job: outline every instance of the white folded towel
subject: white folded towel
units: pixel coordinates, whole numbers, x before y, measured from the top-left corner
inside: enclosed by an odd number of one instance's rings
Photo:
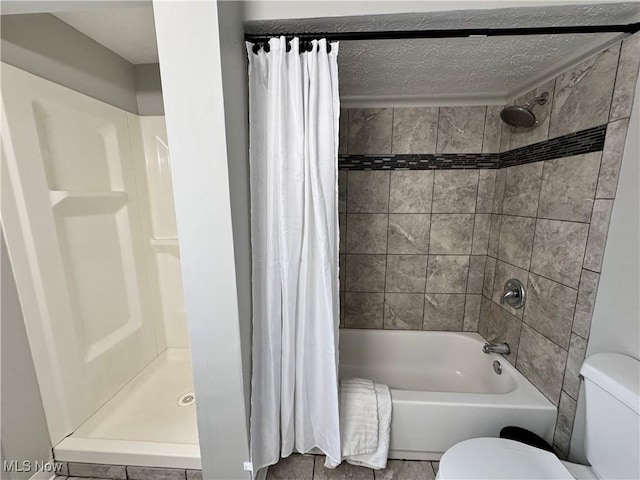
[[[341,380],[339,394],[340,429],[341,435],[341,450],[343,456],[369,453],[376,450],[378,443],[378,416],[377,397],[374,384],[371,380],[356,378]]]
[[[387,385],[375,383],[375,387],[378,404],[378,420],[379,428],[377,449],[370,453],[348,456],[344,457],[347,462],[356,465],[368,467],[374,469],[386,469],[390,440],[390,432],[392,409],[392,405],[390,391]]]
[[[377,469],[382,469],[386,468],[389,445],[392,408],[390,392],[386,385],[376,384],[369,380],[363,379],[347,379],[340,382],[340,418],[342,459],[352,464]],[[336,468],[339,464],[332,461],[327,457],[324,464],[329,468]]]

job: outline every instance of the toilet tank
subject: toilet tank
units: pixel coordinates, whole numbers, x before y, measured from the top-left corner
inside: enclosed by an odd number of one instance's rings
[[[580,372],[585,379],[586,409],[585,453],[599,479],[640,479],[640,362],[632,357],[615,353],[599,353],[589,356],[585,361]]]

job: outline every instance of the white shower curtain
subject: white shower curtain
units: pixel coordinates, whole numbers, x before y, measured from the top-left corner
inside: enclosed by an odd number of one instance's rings
[[[254,472],[291,454],[294,449],[304,453],[317,446],[335,461],[340,461],[337,354],[339,311],[337,186],[337,160],[339,107],[337,62],[338,44],[333,43],[328,54],[326,40],[313,41],[313,51],[301,53],[298,39],[290,40],[290,51],[286,52],[286,39],[282,37],[269,39],[270,52],[252,53],[253,44],[247,43],[249,61],[251,208],[253,271],[253,359],[251,429],[251,449]]]

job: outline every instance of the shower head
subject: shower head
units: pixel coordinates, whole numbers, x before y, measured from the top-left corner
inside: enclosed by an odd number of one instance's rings
[[[546,103],[549,95],[548,92],[544,92],[538,97],[521,106],[509,106],[504,108],[500,113],[500,117],[504,122],[513,127],[523,127],[528,128],[536,125],[537,121],[535,115],[531,110],[534,104],[538,104],[542,105]]]
[[[500,117],[504,122],[513,127],[533,127],[536,123],[536,117],[529,109],[523,106],[509,106],[501,110]]]

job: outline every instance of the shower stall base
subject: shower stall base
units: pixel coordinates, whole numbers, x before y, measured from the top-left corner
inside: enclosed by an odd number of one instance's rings
[[[189,348],[169,348],[153,361],[73,433],[53,448],[56,461],[189,469],[201,469],[201,464]]]

